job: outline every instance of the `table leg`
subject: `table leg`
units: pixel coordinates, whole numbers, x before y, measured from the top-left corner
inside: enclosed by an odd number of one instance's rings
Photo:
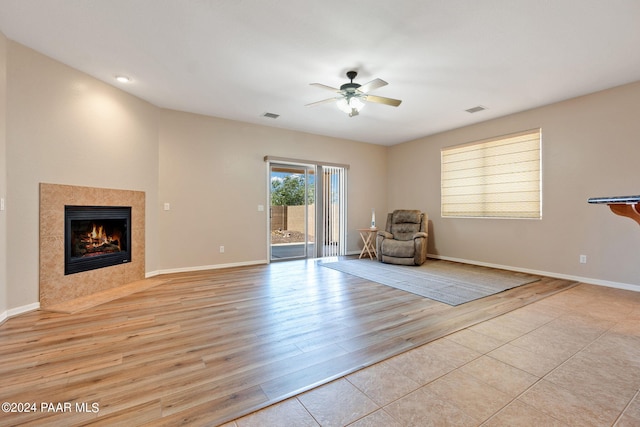
[[[365,233],[368,237],[368,233],[360,232],[360,235],[363,242],[363,248],[360,254],[359,259],[361,259],[367,251],[368,246],[367,239],[365,236]]]
[[[363,257],[366,253],[372,261],[377,255],[375,247],[372,243],[372,236],[376,233],[368,231],[360,231],[360,235],[364,245],[359,257],[359,259]]]

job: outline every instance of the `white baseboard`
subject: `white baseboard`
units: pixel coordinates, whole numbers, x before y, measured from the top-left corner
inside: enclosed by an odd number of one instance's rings
[[[170,269],[159,270],[145,273],[145,278],[153,277],[164,274],[201,271],[207,270],[220,269],[226,268],[247,266],[267,264],[267,260],[257,260],[253,261],[250,261],[234,263],[220,264],[190,267]]]
[[[0,324],[6,320],[11,317],[24,313],[31,311],[37,310],[40,308],[40,304],[41,303],[38,302],[14,308],[9,309],[1,313],[0,314]]]
[[[631,284],[578,276],[569,275],[560,273],[551,272],[515,267],[469,260],[432,254],[428,254],[428,257],[438,259],[488,267],[519,272],[537,275],[577,281],[583,283],[591,284],[608,287],[628,290],[640,292],[640,285]]]

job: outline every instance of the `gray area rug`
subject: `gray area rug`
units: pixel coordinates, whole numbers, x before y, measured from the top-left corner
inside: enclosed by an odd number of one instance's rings
[[[447,261],[429,259],[421,266],[403,266],[384,264],[374,260],[357,259],[334,262],[323,262],[319,265],[372,281],[454,306],[501,292],[509,289],[540,280],[539,276]]]

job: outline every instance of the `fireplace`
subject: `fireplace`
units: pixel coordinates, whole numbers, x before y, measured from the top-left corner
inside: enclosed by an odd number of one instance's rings
[[[65,205],[65,229],[64,233],[65,255],[65,275],[131,262],[131,207],[105,206],[73,206]]]

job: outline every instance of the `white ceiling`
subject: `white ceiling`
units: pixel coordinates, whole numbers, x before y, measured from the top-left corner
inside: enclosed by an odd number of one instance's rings
[[[148,101],[157,106],[247,122],[385,145],[391,145],[615,86],[640,80],[640,0],[625,0],[209,0],[0,0],[0,30],[9,38]],[[348,81],[344,73],[352,69],[360,72],[355,81],[362,84],[379,77],[390,84],[371,93],[404,100],[398,108],[368,103],[359,116],[350,118],[330,103],[306,108],[306,104],[333,96],[330,92],[308,85],[315,82],[337,87]],[[130,76],[133,81],[125,85],[115,82],[114,75]],[[489,109],[471,115],[464,110],[480,105]],[[281,114],[276,120],[263,117],[266,112]]]

